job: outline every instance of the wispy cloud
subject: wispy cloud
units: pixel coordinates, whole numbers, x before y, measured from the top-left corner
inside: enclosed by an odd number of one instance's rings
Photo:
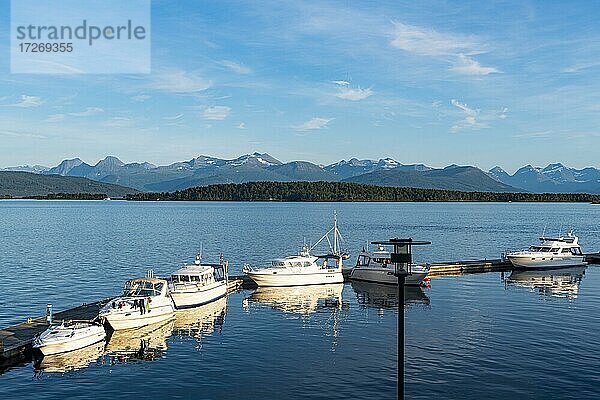
[[[357,101],[365,99],[374,94],[371,88],[363,89],[359,88],[351,88],[348,82],[342,81],[335,81],[338,85],[338,92],[334,95],[341,99],[353,101]]]
[[[84,117],[93,116],[104,112],[104,109],[97,107],[89,107],[84,110],[85,111],[68,113],[69,116],[82,117]]]
[[[37,96],[21,95],[21,99],[20,101],[16,103],[10,106],[27,108],[40,106],[43,102],[42,98]]]
[[[65,115],[63,114],[51,114],[53,115],[49,115],[44,121],[45,122],[51,123],[55,123],[64,121],[65,117]]]
[[[227,118],[230,114],[231,108],[227,106],[211,106],[204,109],[202,113],[202,118],[210,120],[223,120]]]
[[[179,120],[183,118],[184,114],[180,113],[179,114],[172,116],[166,116],[161,118],[164,120],[171,121],[175,121]]]
[[[129,127],[133,125],[133,121],[131,118],[123,117],[113,117],[108,120],[104,121],[103,125],[107,127],[116,128],[122,128]]]
[[[246,126],[244,122],[242,122],[236,127],[239,129],[246,129]]]
[[[24,131],[10,130],[0,130],[0,135],[2,136],[6,136],[22,138],[29,138],[44,139],[47,137],[46,136],[36,133]]]
[[[317,130],[327,128],[329,123],[335,119],[333,118],[314,117],[307,121],[299,125],[292,126],[292,128],[298,131],[302,131]]]
[[[392,34],[393,38],[390,42],[391,46],[417,55],[439,58],[448,62],[452,65],[449,70],[455,73],[469,75],[487,75],[500,72],[497,68],[493,67],[482,66],[478,61],[473,58],[474,55],[487,52],[487,47],[475,36],[456,33],[442,33],[432,29],[428,28],[405,24],[398,22],[394,22],[394,28]]]
[[[459,100],[451,99],[451,104],[461,110],[464,114],[464,119],[456,123],[451,127],[450,131],[453,133],[457,133],[464,130],[476,130],[489,127],[487,125],[478,121],[478,117],[480,113],[480,110],[471,108],[467,105],[458,101]]]
[[[459,54],[454,66],[450,68],[451,71],[462,74],[471,75],[487,75],[493,73],[500,73],[500,71],[493,67],[486,67],[482,66],[479,62],[463,54]]]
[[[131,100],[138,102],[144,102],[149,99],[151,98],[151,96],[143,94],[139,94],[141,95],[138,95],[131,97]]]
[[[444,56],[467,52],[471,54],[482,51],[475,50],[480,46],[472,36],[458,34],[442,33],[436,31],[432,29],[406,24],[394,21],[393,38],[390,44],[396,48],[416,54],[427,56]]]
[[[180,70],[164,70],[151,75],[149,84],[146,86],[150,89],[173,93],[180,94],[192,94],[204,91],[208,89],[212,86],[212,82],[204,78],[197,74]]]
[[[253,73],[252,69],[242,64],[232,61],[227,60],[223,60],[218,63],[218,64],[238,74],[245,75]]]

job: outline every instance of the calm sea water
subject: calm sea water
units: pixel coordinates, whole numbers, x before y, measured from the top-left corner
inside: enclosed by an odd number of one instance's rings
[[[205,261],[217,260],[221,251],[230,262],[232,275],[240,272],[244,263],[258,264],[297,250],[304,239],[315,242],[331,225],[332,213],[336,210],[346,245],[354,255],[366,241],[400,236],[431,240],[433,245],[416,249],[416,261],[441,261],[475,258],[497,258],[504,249],[530,245],[547,225],[547,234],[574,227],[586,251],[600,251],[600,207],[586,204],[370,203],[173,203],[0,201],[0,327],[44,314],[46,302],[60,309],[118,294],[124,281],[152,269],[163,276],[193,257],[202,242]],[[384,286],[349,284],[292,291],[245,291],[230,295],[227,300],[177,317],[176,323],[140,333],[136,337],[114,336],[106,349],[91,349],[70,359],[44,360],[41,366],[29,364],[4,371],[0,376],[0,397],[9,399],[146,398],[216,399],[237,397],[248,399],[281,398],[396,398],[396,326],[395,293]],[[534,277],[495,273],[433,279],[430,289],[408,291],[406,312],[407,398],[503,399],[508,398],[600,398],[600,268],[591,266],[570,276]],[[541,281],[544,288],[530,284]]]

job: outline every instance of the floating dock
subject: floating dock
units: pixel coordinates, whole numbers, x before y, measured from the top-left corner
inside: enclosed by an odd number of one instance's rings
[[[20,363],[31,361],[32,342],[34,337],[48,328],[48,323],[45,316],[27,321],[4,329],[0,329],[0,375],[9,368]],[[67,310],[53,314],[53,321],[70,320],[91,320],[98,316],[100,308],[106,304],[111,299],[105,299],[97,302],[86,304]],[[231,277],[228,281],[228,293],[236,291],[244,288],[246,281],[240,277]]]
[[[11,367],[31,360],[32,339],[48,327],[46,317],[40,317],[0,330],[0,374]],[[436,277],[489,272],[505,272],[513,269],[511,263],[502,259],[485,259],[481,260],[469,260],[430,264],[430,277]],[[54,314],[53,319],[58,321],[63,320],[90,320],[96,317],[101,307],[110,300],[106,299],[94,303],[86,304]],[[253,289],[257,287],[255,283],[245,275],[239,276],[230,276],[228,282],[228,294],[242,289]],[[590,264],[600,264],[600,253],[586,254],[586,261]],[[352,268],[344,268],[343,273],[346,281],[348,281]]]

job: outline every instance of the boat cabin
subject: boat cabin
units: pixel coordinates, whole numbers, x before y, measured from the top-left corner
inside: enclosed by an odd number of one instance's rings
[[[137,278],[139,279],[128,280],[125,284],[123,297],[152,297],[157,296],[166,295],[166,281],[161,279],[151,278]]]
[[[206,264],[202,265],[197,265],[185,266],[180,269],[171,275],[171,280],[174,285],[187,285],[192,284],[198,286],[205,286],[217,282],[225,280],[224,266],[220,264]]]

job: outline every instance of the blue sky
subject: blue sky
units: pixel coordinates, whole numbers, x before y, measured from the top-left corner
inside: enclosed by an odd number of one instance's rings
[[[511,172],[524,164],[543,165],[558,161],[574,167],[600,166],[600,29],[596,19],[600,12],[599,2],[466,2],[420,1],[334,2],[264,1],[256,2],[152,1],[152,73],[148,75],[31,75],[10,73],[9,48],[9,1],[3,0],[0,15],[0,47],[5,55],[0,60],[0,166],[31,164],[56,165],[60,160],[77,156],[91,164],[111,153],[126,162],[145,161],[163,165],[204,154],[227,158],[254,151],[267,152],[283,161],[302,160],[326,164],[351,157],[370,158],[391,157],[403,163],[421,162],[438,167],[454,163],[488,169],[498,164]]]

